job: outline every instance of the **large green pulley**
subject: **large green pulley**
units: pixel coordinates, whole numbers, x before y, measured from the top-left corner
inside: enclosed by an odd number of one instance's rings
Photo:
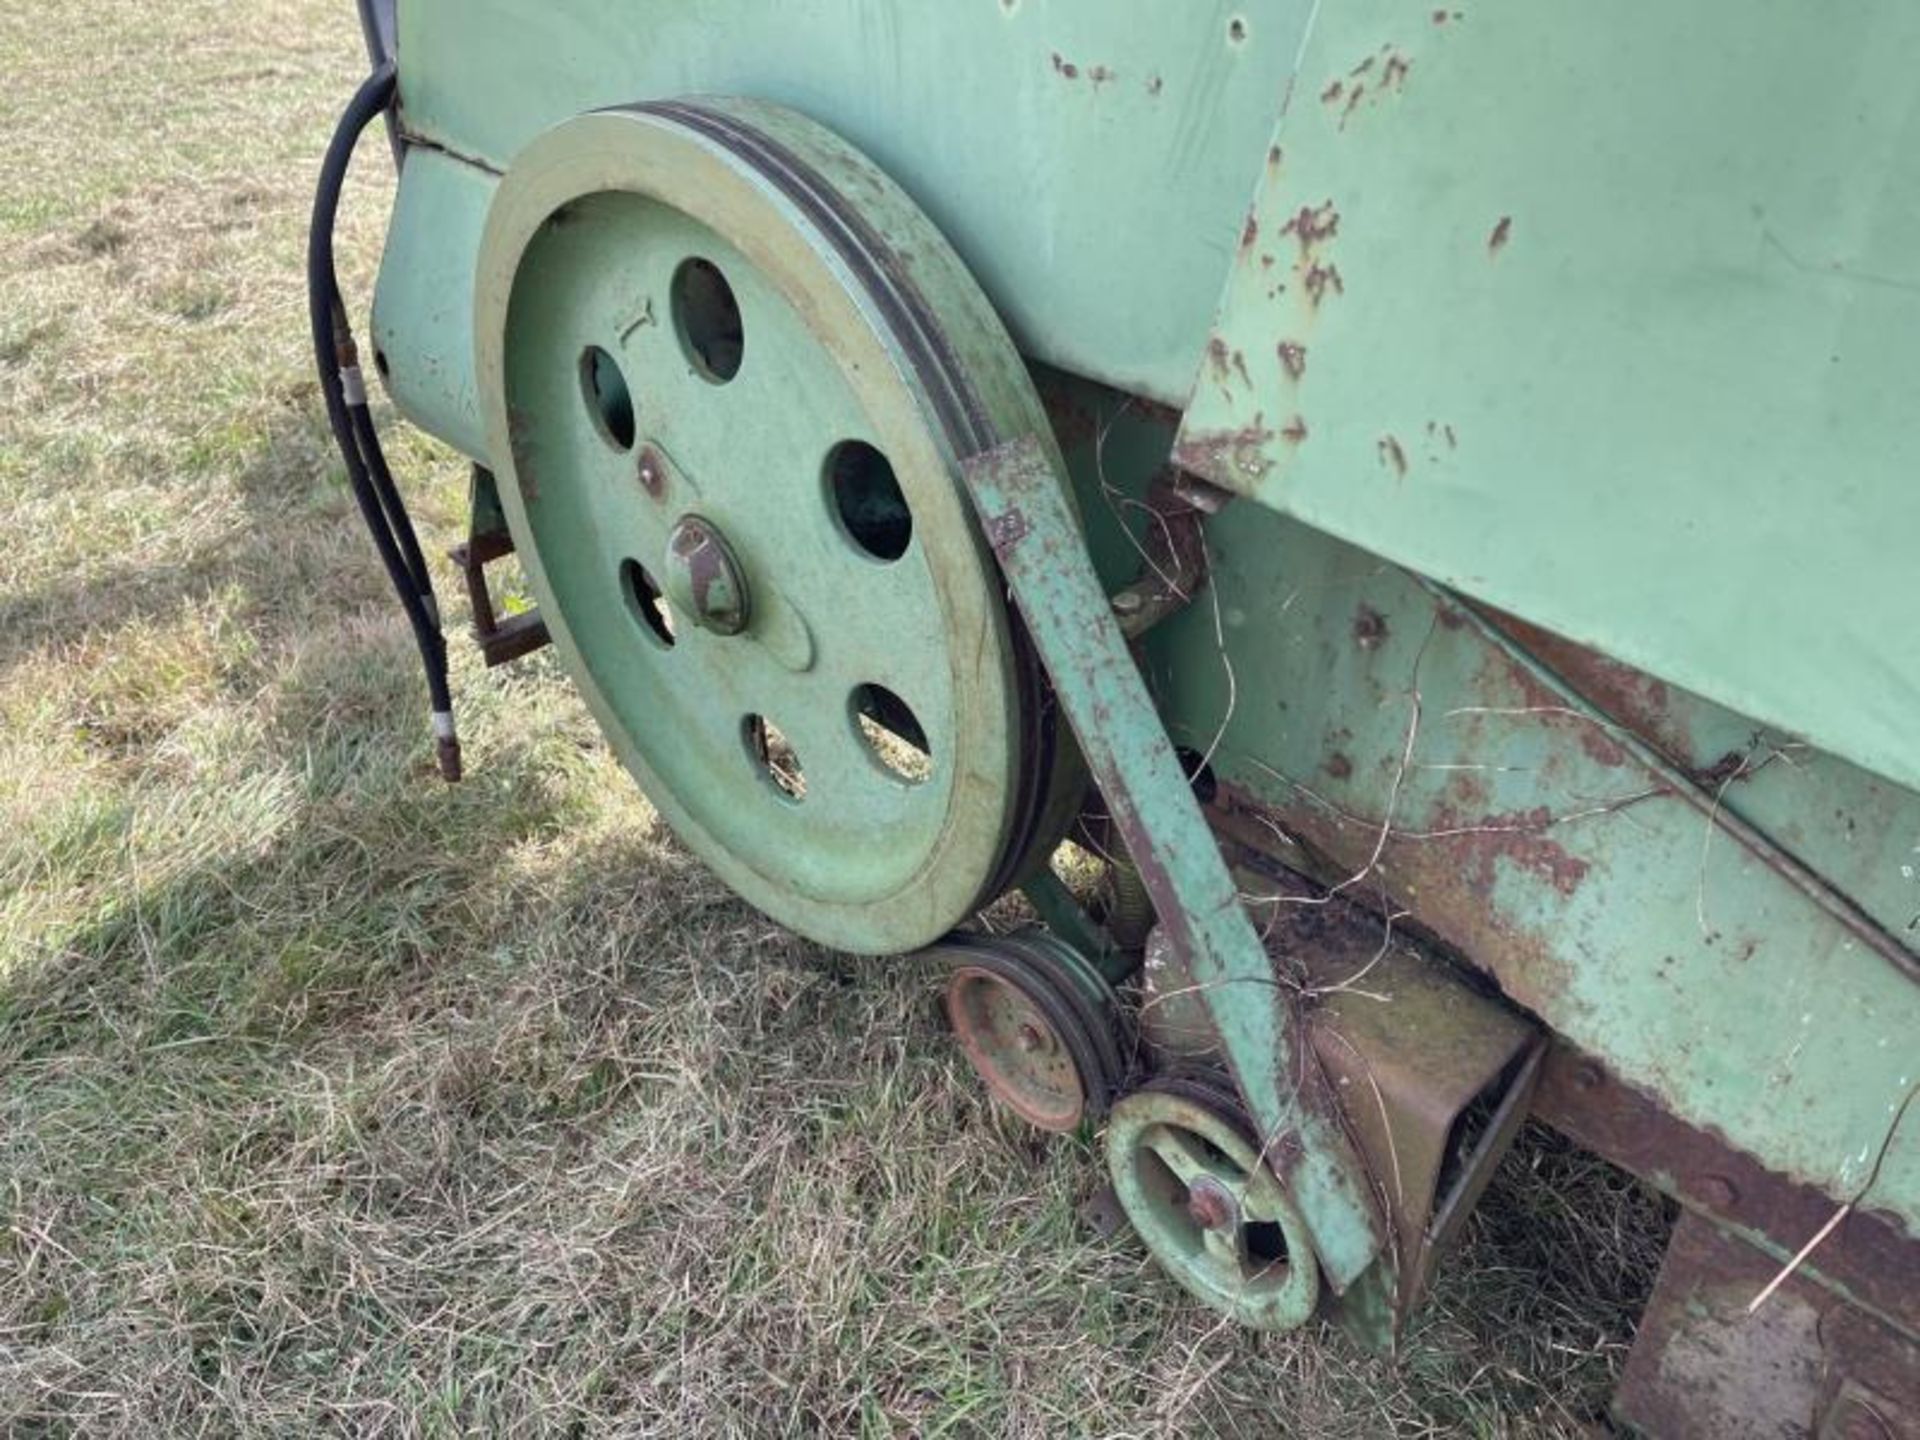
[[[774,918],[823,943],[867,954],[906,951],[931,942],[1011,884],[1053,846],[1078,798],[1081,775],[960,485],[962,462],[1011,438],[1052,435],[1025,368],[989,303],[930,221],[857,151],[800,115],[757,102],[700,100],[601,111],[565,122],[528,146],[503,177],[488,217],[476,295],[476,353],[489,446],[513,537],[563,659],[619,753],[673,828],[740,893]]]

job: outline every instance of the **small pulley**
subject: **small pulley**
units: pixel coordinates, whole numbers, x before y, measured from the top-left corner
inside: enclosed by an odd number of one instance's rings
[[[969,1061],[993,1095],[1037,1128],[1065,1133],[1101,1118],[1125,1082],[1127,1050],[1116,997],[1101,971],[1072,945],[1035,926],[1003,936],[958,932],[927,952],[952,967],[944,1001],[951,1026]]]
[[[1312,1315],[1319,1298],[1320,1274],[1301,1214],[1253,1140],[1254,1131],[1231,1088],[1222,1080],[1169,1076],[1156,1078],[1115,1103],[1108,1121],[1106,1145],[1112,1181],[1119,1204],[1154,1257],[1188,1292],[1248,1327],[1275,1331],[1294,1330]]]

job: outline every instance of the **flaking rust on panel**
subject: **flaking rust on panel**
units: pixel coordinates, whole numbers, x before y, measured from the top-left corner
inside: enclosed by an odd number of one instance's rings
[[[1344,76],[1331,79],[1322,89],[1319,96],[1321,103],[1337,113],[1336,130],[1344,131],[1364,102],[1370,109],[1404,90],[1413,62],[1389,42],[1377,54],[1366,57]]]
[[[1244,353],[1236,349],[1230,349],[1223,337],[1216,335],[1209,342],[1207,351],[1209,363],[1216,381],[1226,384],[1232,374],[1237,373],[1242,383],[1251,391],[1252,383],[1245,361]]]
[[[1281,233],[1295,236],[1303,259],[1309,258],[1322,243],[1337,234],[1341,215],[1330,198],[1317,206],[1302,205],[1282,228]]]
[[[1257,412],[1250,424],[1236,429],[1185,433],[1170,458],[1177,467],[1199,475],[1213,477],[1224,483],[1246,484],[1259,481],[1272,467],[1268,452],[1276,433],[1265,424],[1264,412]]]

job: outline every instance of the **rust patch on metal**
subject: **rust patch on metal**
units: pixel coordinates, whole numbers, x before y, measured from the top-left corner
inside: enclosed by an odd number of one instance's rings
[[[1282,166],[1284,153],[1282,147],[1276,144],[1271,145],[1267,153],[1267,165],[1269,170],[1277,172]]]
[[[1104,64],[1096,64],[1088,70],[1088,78],[1096,88],[1117,78],[1116,72]]]
[[[1329,263],[1314,262],[1306,271],[1303,278],[1305,291],[1313,308],[1317,309],[1328,293],[1344,294],[1344,282],[1337,267]]]
[[[1395,471],[1397,478],[1404,478],[1408,470],[1407,458],[1403,447],[1397,438],[1389,434],[1381,437],[1377,443],[1377,449],[1382,463]]]
[[[1054,71],[1069,80],[1077,79],[1079,74],[1079,68],[1075,63],[1065,60],[1059,51],[1054,51],[1051,56],[1052,67]]]
[[[644,491],[656,502],[664,497],[666,485],[666,474],[664,462],[659,452],[649,444],[639,454],[637,464],[637,478]]]
[[[1297,447],[1305,441],[1308,436],[1308,428],[1303,416],[1295,415],[1280,432],[1280,437],[1289,444]]]
[[[1281,341],[1277,347],[1277,354],[1283,370],[1290,379],[1296,382],[1302,378],[1305,372],[1307,351],[1304,345],[1295,341]]]
[[[1653,1096],[1610,1075],[1600,1062],[1559,1041],[1551,1050],[1533,1105],[1536,1114],[1583,1146],[1653,1182],[1689,1208],[1711,1217],[1716,1224],[1765,1240],[1783,1255],[1791,1255],[1834,1216],[1836,1201],[1822,1191],[1760,1164],[1713,1131],[1695,1126],[1667,1112]],[[1855,1209],[1833,1231],[1800,1272],[1814,1282],[1836,1286],[1906,1329],[1920,1334],[1920,1241],[1906,1236],[1899,1221],[1886,1211]],[[1778,1270],[1779,1260],[1768,1261],[1762,1282]]]
[[[1487,243],[1487,248],[1490,256],[1498,254],[1508,243],[1512,228],[1512,216],[1502,216],[1494,226]]]
[[[1214,334],[1208,341],[1206,351],[1209,365],[1216,380],[1223,381],[1228,377],[1230,366],[1230,353],[1226,340],[1220,334]]]
[[[1517,1003],[1547,1016],[1566,1009],[1562,998],[1572,990],[1573,970],[1550,936],[1521,924],[1489,902],[1500,855],[1508,848],[1520,852],[1521,862],[1553,868],[1556,862],[1585,863],[1563,852],[1529,850],[1529,841],[1552,845],[1542,835],[1504,830],[1493,833],[1390,832],[1382,846],[1379,820],[1347,813],[1298,785],[1277,805],[1269,805],[1247,790],[1222,781],[1212,808],[1222,829],[1253,848],[1272,846],[1275,825],[1302,843],[1319,873],[1341,880],[1353,874],[1380,846],[1376,875],[1387,902],[1411,913],[1413,930],[1436,937],[1497,977],[1502,989]],[[1488,827],[1435,825],[1439,832],[1483,830]],[[1562,863],[1561,875],[1571,881],[1573,873]]]
[[[1354,769],[1350,758],[1341,752],[1335,751],[1330,754],[1322,766],[1330,776],[1338,780],[1345,780],[1351,777]]]
[[[1383,614],[1369,605],[1362,604],[1356,613],[1352,628],[1353,640],[1363,650],[1373,650],[1380,647],[1389,636],[1389,626]]]
[[[986,525],[987,538],[996,555],[1004,556],[1013,550],[1031,531],[1031,526],[1023,510],[1016,507],[991,518]]]
[[[1303,206],[1281,229],[1281,234],[1292,234],[1298,243],[1303,260],[1309,259],[1317,246],[1337,234],[1340,216],[1332,201],[1328,199],[1317,206]]]
[[[1412,61],[1390,44],[1384,45],[1376,55],[1368,56],[1350,70],[1344,79],[1334,78],[1320,93],[1320,100],[1328,106],[1341,105],[1337,128],[1344,131],[1366,97],[1371,93],[1376,99],[1402,91],[1412,67]],[[1380,69],[1374,74],[1376,63]]]
[[[1258,240],[1259,232],[1259,227],[1256,210],[1250,209],[1246,218],[1241,236],[1240,245],[1243,252],[1251,249]]]
[[[1504,859],[1546,881],[1563,896],[1573,895],[1591,868],[1587,861],[1573,855],[1546,833],[1556,821],[1552,811],[1546,806],[1468,819],[1442,805],[1435,813],[1435,828],[1443,831],[1457,828],[1466,832],[1458,837],[1472,873],[1472,882],[1482,894],[1491,896],[1496,878],[1496,861]]]
[[[1692,768],[1697,759],[1691,735],[1674,709],[1668,685],[1651,675],[1501,611],[1482,606],[1479,612],[1495,627],[1523,647],[1602,714],[1653,747],[1682,769]]]
[[[1276,434],[1265,424],[1263,413],[1257,413],[1248,425],[1232,430],[1202,431],[1186,435],[1174,449],[1170,460],[1178,467],[1231,488],[1262,477],[1272,466],[1267,451]]]
[[[1654,1294],[1646,1309],[1615,1402],[1615,1413],[1641,1432],[1700,1440],[1780,1440],[1816,1434],[1826,1440],[1910,1440],[1920,1432],[1920,1416],[1901,1399],[1913,1399],[1920,1348],[1796,1275],[1758,1312],[1747,1314],[1746,1302],[1778,1267],[1778,1261],[1690,1214],[1675,1228]]]
[[[1147,93],[1151,96],[1158,96],[1163,91],[1163,78],[1156,73],[1148,77],[1145,86]]]

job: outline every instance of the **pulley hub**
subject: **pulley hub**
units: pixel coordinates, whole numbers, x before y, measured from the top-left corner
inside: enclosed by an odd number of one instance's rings
[[[747,628],[750,616],[746,578],[719,528],[697,516],[689,515],[677,522],[669,533],[663,573],[666,597],[677,611],[689,617],[696,625],[716,635],[737,635]]]

